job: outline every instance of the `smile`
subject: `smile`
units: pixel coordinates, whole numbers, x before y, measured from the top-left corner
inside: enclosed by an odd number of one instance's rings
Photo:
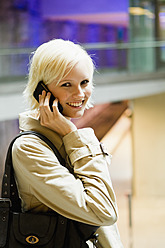
[[[84,100],[80,102],[71,102],[67,103],[69,106],[74,107],[81,107],[84,102]]]

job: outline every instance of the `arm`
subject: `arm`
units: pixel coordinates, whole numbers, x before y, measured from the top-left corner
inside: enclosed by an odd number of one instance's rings
[[[83,129],[81,130],[70,133],[63,138],[66,151],[71,161],[74,171],[74,175],[71,174],[66,168],[59,164],[54,154],[44,142],[40,141],[38,137],[28,136],[19,138],[14,145],[13,150],[13,161],[14,167],[20,186],[20,190],[26,190],[21,188],[28,184],[27,188],[34,197],[43,204],[63,215],[70,218],[83,222],[96,225],[109,225],[114,223],[117,217],[117,213],[114,193],[111,185],[111,181],[109,176],[106,157],[102,152],[92,129]]]

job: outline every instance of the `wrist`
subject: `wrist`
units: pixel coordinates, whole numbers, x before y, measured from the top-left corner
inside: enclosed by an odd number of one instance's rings
[[[77,127],[75,126],[71,127],[69,129],[65,130],[63,130],[63,132],[62,137],[66,136],[68,134],[77,130]]]

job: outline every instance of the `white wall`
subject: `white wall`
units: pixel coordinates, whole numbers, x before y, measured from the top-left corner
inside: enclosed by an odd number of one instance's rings
[[[132,126],[133,148],[134,167],[133,172],[134,191],[137,196],[165,196],[165,94],[161,94],[137,99],[134,100],[133,122]]]

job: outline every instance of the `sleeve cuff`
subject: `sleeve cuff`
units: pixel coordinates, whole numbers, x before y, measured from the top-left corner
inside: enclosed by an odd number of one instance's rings
[[[69,156],[71,163],[73,164],[77,161],[83,158],[89,156],[93,156],[91,157],[101,154],[103,154],[100,144],[94,133],[93,129],[89,128],[83,128],[85,129],[80,129],[70,133],[63,137],[63,139],[66,151]]]

